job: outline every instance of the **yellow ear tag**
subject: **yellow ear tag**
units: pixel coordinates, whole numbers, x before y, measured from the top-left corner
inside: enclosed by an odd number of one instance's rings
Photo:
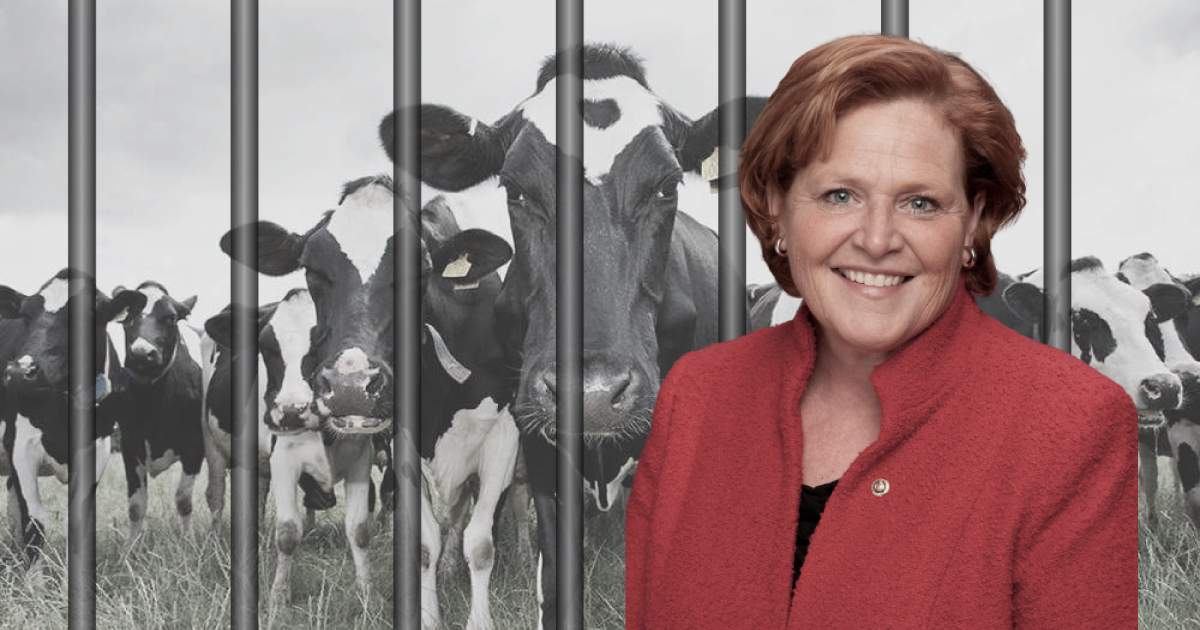
[[[468,259],[468,254],[464,252],[460,257],[446,265],[441,276],[447,278],[459,278],[467,276],[472,266]]]

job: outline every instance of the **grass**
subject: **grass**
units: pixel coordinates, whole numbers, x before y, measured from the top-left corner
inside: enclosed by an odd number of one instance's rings
[[[228,507],[222,531],[214,537],[204,496],[206,476],[202,470],[194,493],[193,540],[183,540],[172,497],[181,470],[177,465],[149,483],[149,512],[143,536],[133,553],[125,553],[126,491],[119,456],[114,456],[100,484],[97,496],[97,628],[123,629],[228,628],[230,611]],[[292,578],[292,604],[268,621],[266,600],[274,574],[273,503],[269,501],[259,553],[260,626],[264,628],[392,628],[391,531],[376,528],[371,545],[372,576],[375,592],[365,611],[357,596],[353,563],[343,531],[342,494],[338,487],[339,507],[318,515],[317,528],[306,535],[296,557]],[[39,480],[43,499],[50,513],[44,584],[28,579],[7,538],[7,527],[0,528],[0,630],[63,628],[67,626],[66,531],[66,487],[49,477]],[[587,628],[624,628],[623,530],[620,512],[588,516],[585,534],[585,624]],[[496,628],[529,630],[537,626],[536,569],[529,560],[518,558],[513,525],[502,519],[492,580],[492,611]],[[464,568],[455,579],[439,587],[445,628],[460,628],[465,624],[470,598],[469,576]]]
[[[1165,459],[1159,459],[1160,484],[1157,499],[1159,514],[1159,529],[1153,534],[1145,527],[1144,506],[1139,515],[1139,628],[1143,630],[1165,630],[1200,629],[1200,581],[1197,577],[1197,571],[1200,567],[1200,536],[1186,515],[1176,479]]]

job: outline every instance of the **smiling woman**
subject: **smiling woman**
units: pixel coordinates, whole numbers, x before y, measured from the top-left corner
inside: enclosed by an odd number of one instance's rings
[[[780,288],[805,302],[792,321],[688,354],[674,365],[660,389],[648,442],[639,463],[627,516],[627,628],[957,628],[1132,627],[1137,621],[1135,409],[1128,393],[1075,358],[1022,337],[981,312],[971,297],[989,294],[998,282],[989,241],[1024,206],[1023,148],[1010,113],[987,82],[961,59],[916,42],[884,36],[855,36],[827,42],[798,59],[772,95],[743,146],[738,176],[743,208]]]

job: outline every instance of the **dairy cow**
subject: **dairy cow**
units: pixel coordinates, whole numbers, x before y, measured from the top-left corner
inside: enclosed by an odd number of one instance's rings
[[[1185,506],[1193,522],[1200,527],[1200,413],[1200,365],[1190,348],[1200,350],[1200,346],[1189,346],[1186,338],[1191,313],[1196,310],[1191,291],[1168,271],[1148,252],[1126,258],[1118,267],[1117,278],[1144,292],[1162,295],[1161,300],[1171,300],[1170,311],[1178,314],[1153,323],[1147,322],[1146,333],[1158,355],[1171,370],[1180,376],[1183,388],[1182,402],[1178,409],[1163,411],[1165,426],[1139,429],[1139,485],[1146,498],[1148,523],[1152,529],[1157,527],[1156,493],[1157,489],[1157,453],[1173,457],[1177,474],[1183,490]]]
[[[1108,273],[1099,260],[1091,256],[1071,261],[1071,353],[1123,387],[1133,400],[1139,411],[1139,424],[1156,424],[1161,421],[1161,411],[1174,409],[1180,404],[1182,392],[1180,378],[1165,366],[1145,334],[1149,326],[1173,318],[1183,306],[1178,292],[1172,288],[1139,291]],[[1004,291],[1003,298],[1013,311],[1027,321],[1040,321],[1044,296],[1040,287],[1043,272],[1038,270],[1023,281],[1013,283]]]
[[[447,208],[435,200],[421,211],[423,327],[421,367],[421,456],[429,460],[433,478],[424,486],[422,506],[423,584],[424,623],[428,628],[440,624],[435,583],[441,537],[428,494],[432,485],[456,516],[465,516],[470,496],[464,490],[472,474],[480,480],[474,508],[466,525],[463,552],[471,570],[472,602],[468,627],[491,627],[488,587],[493,560],[492,523],[501,495],[513,477],[518,435],[510,413],[513,386],[494,341],[492,306],[500,284],[494,270],[508,261],[512,251],[501,239],[481,230],[459,230]],[[390,372],[392,299],[391,231],[393,187],[389,178],[381,176],[358,179],[346,185],[339,208],[303,236],[290,234],[275,224],[259,223],[258,238],[271,253],[257,261],[260,272],[285,272],[304,265],[312,295],[301,291],[278,304],[272,322],[287,314],[289,325],[274,329],[282,353],[312,361],[306,375],[290,379],[292,393],[280,392],[266,418],[277,412],[279,422],[287,422],[289,408],[297,412],[297,429],[311,409],[323,419],[326,436],[347,437],[348,429],[390,425],[390,381],[376,388],[364,387],[363,396],[374,400],[377,425],[365,418],[345,420],[335,410],[349,404],[333,399],[340,393],[333,385],[307,390],[304,382],[320,379],[322,357],[348,353],[325,345],[327,339],[355,338],[341,327],[380,331],[379,342],[359,353],[380,358],[376,368]],[[320,435],[300,430],[289,436],[279,435],[271,458],[273,484],[277,499],[277,543],[281,555],[271,600],[288,600],[290,557],[298,540],[294,503],[284,505],[300,471],[286,461],[320,462]],[[343,456],[328,450],[325,459],[334,479],[351,474],[349,464],[369,467],[370,443],[358,451]],[[349,516],[354,510],[347,490],[347,534],[366,534]],[[345,304],[359,308],[357,318],[339,317]],[[352,441],[337,439],[324,445],[326,450]],[[328,479],[306,468],[323,485]],[[276,245],[289,240],[294,245],[286,250]],[[362,571],[359,584],[368,592]],[[229,235],[221,245],[228,252]]]
[[[717,110],[694,122],[650,91],[641,62],[628,51],[606,46],[585,46],[581,52],[583,65],[584,178],[584,349],[583,358],[585,481],[603,510],[611,506],[611,491],[631,469],[645,441],[660,380],[682,354],[717,341],[717,235],[679,209],[679,189],[685,172],[695,172],[718,145]],[[515,409],[538,516],[543,627],[555,627],[556,502],[555,493],[555,321],[556,101],[557,63],[552,57],[541,67],[534,94],[492,125],[440,105],[421,106],[421,180],[437,189],[459,191],[496,176],[505,189],[515,252],[497,303],[498,332],[506,357],[521,369]],[[390,157],[394,160],[394,113],[384,117],[379,134]],[[766,99],[750,99],[746,104],[748,124],[755,119]]]
[[[117,419],[124,413],[128,402],[124,377],[116,349],[104,329],[108,323],[136,316],[146,302],[142,295],[120,295],[111,299],[100,291],[85,295],[84,275],[65,268],[44,284],[35,294],[26,296],[6,286],[0,286],[0,364],[6,367],[0,386],[0,474],[7,474],[8,508],[11,532],[30,564],[37,563],[43,545],[48,514],[42,502],[36,478],[53,474],[61,483],[67,483],[69,460],[68,409],[73,404],[95,404],[96,482],[100,480],[111,453],[111,437]],[[70,392],[68,371],[69,313],[72,300],[94,299],[96,317],[94,390]]]
[[[125,351],[124,371],[128,381],[129,405],[119,421],[121,430],[121,450],[128,490],[129,544],[136,543],[142,531],[148,506],[148,478],[157,476],[179,461],[183,469],[174,498],[184,536],[191,536],[192,497],[195,477],[199,474],[204,454],[204,441],[202,433],[202,378],[200,336],[186,321],[196,301],[194,296],[181,301],[174,299],[163,285],[154,281],[145,281],[133,289],[116,288],[114,298],[136,293],[143,295],[147,304],[139,314],[124,321]]]

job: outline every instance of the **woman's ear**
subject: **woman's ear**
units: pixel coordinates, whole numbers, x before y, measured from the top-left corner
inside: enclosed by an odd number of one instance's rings
[[[971,246],[974,241],[974,237],[980,222],[982,211],[986,205],[986,191],[979,191],[975,196],[972,205],[971,214],[968,221],[964,246],[967,247]]]

